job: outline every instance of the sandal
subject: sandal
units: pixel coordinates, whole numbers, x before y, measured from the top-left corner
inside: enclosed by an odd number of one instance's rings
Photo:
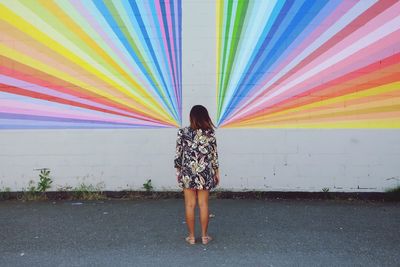
[[[185,238],[185,240],[188,244],[193,245],[195,244],[195,238],[193,237],[189,237],[189,236]]]
[[[209,236],[204,236],[203,235],[202,240],[203,245],[205,245],[209,243],[209,242],[213,240],[213,238]]]

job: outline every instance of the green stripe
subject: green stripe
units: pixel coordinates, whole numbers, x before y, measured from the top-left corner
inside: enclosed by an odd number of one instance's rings
[[[219,40],[220,44],[219,49],[217,52],[217,57],[219,57],[218,68],[218,74],[217,72],[218,82],[216,86],[218,99],[217,97],[216,101],[217,111],[216,119],[217,121],[220,115],[219,110],[219,106],[220,92],[219,90],[220,82],[222,79],[222,71],[221,64],[222,64],[221,60],[223,41],[223,29],[222,29],[224,21],[223,20],[224,9],[225,3],[224,5],[224,0],[220,0],[219,7],[219,12],[218,17],[220,30],[219,28],[219,36],[217,36],[217,38],[221,38],[221,40]]]
[[[232,65],[234,61],[240,38],[242,31],[245,18],[247,9],[248,9],[248,1],[240,1],[239,0],[237,9],[232,37],[231,47],[229,51],[229,55],[228,60],[226,77],[225,77],[221,92],[221,99],[225,100],[225,95],[232,70]],[[222,109],[222,105],[223,101],[221,104]]]
[[[34,2],[35,1],[27,1],[20,3],[28,8],[36,15],[44,19],[43,20],[48,26],[52,28],[62,36],[70,41],[75,44],[78,49],[82,50],[83,54],[87,54],[94,61],[104,66],[112,74],[111,68],[109,68],[102,58],[97,57],[97,55],[76,33],[72,31],[54,14],[49,10],[42,5]],[[61,42],[62,40],[49,35],[45,30],[37,28],[41,31],[55,41],[68,49],[71,53],[75,53],[70,48],[66,47],[64,43]],[[61,54],[53,50],[53,52],[62,57],[66,56]],[[33,24],[33,27],[37,27],[37,25]],[[80,55],[78,56],[82,59]],[[74,65],[75,63],[71,61]]]
[[[224,35],[223,41],[224,39],[224,45],[222,57],[221,77],[219,87],[220,94],[219,92],[218,107],[218,111],[217,113],[219,118],[221,112],[222,104],[221,106],[222,100],[222,90],[221,92],[222,87],[222,83],[225,77],[224,76],[225,63],[228,39],[228,35],[230,27],[230,23],[232,14],[233,1],[229,0],[228,1],[228,8],[226,22],[226,26],[224,30],[223,37]]]
[[[127,30],[128,25],[126,25],[119,15],[119,13],[114,5],[111,1],[106,1],[105,4],[116,21],[118,25],[124,25],[124,27],[120,27],[121,32],[122,31],[126,38],[129,43],[143,65],[149,76],[156,86],[156,89],[162,94],[163,98],[164,101],[171,111],[175,111],[175,110],[172,106],[168,98],[164,93],[164,92],[157,81],[146,62],[135,42],[130,34]],[[177,116],[176,112],[172,112],[176,115]]]

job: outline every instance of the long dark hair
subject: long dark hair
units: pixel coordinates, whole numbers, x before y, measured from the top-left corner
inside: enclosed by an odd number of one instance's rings
[[[211,119],[207,110],[204,106],[200,105],[197,105],[193,106],[190,112],[190,127],[193,129],[201,129],[205,130],[209,129],[213,130],[216,128]]]

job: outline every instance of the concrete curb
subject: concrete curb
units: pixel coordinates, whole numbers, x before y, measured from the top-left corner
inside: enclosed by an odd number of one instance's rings
[[[211,199],[310,199],[333,200],[343,200],[382,201],[400,201],[400,193],[373,192],[314,192],[292,191],[245,191],[241,192],[227,191],[211,191],[210,196]],[[98,198],[104,199],[108,198],[113,199],[170,199],[183,198],[183,195],[181,191],[156,191],[152,192],[140,191],[98,191],[96,192],[90,192],[90,194],[96,194]],[[82,199],[79,194],[82,192],[68,191],[48,191],[41,195],[43,200],[74,199]],[[24,200],[24,191],[17,191],[15,192],[0,192],[0,200]]]

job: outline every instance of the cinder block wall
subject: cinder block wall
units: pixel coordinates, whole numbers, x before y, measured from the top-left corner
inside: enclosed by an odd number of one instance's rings
[[[238,191],[247,190],[320,191],[326,187],[333,191],[381,191],[400,184],[400,135],[398,130],[355,130],[237,129],[223,129],[217,129],[217,140],[222,180],[221,189]],[[54,182],[52,191],[64,186],[75,186],[82,183],[102,186],[106,190],[141,189],[143,184],[147,179],[151,179],[155,190],[178,190],[173,162],[177,129],[110,129],[94,130],[8,130],[0,131],[0,190],[9,186],[13,192],[27,186],[29,179],[38,180],[38,172],[35,168],[50,168]],[[215,62],[216,58],[215,37],[215,1],[183,1],[183,20],[182,24],[183,48],[183,126],[188,125],[189,110],[193,104],[202,104],[208,108],[213,119],[216,115],[216,87]]]

